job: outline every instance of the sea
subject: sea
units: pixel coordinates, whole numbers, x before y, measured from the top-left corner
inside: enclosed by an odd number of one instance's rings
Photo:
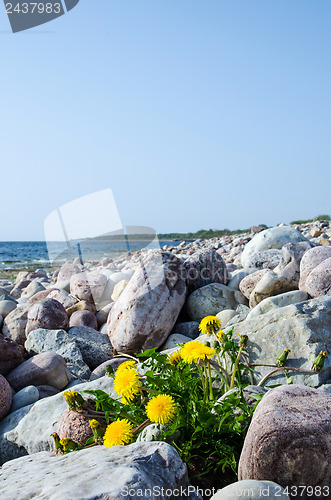
[[[67,243],[61,242],[29,241],[18,242],[20,241],[0,242],[0,270],[5,271],[24,269],[33,269],[59,266],[68,259],[72,260],[76,257],[80,257],[84,262],[100,261],[107,257],[114,259],[129,252],[134,252],[146,248],[150,249],[155,248],[161,248],[165,245],[176,246],[182,241],[160,241],[155,239],[152,241],[126,240],[116,241],[91,241],[85,240],[78,242],[71,242]]]

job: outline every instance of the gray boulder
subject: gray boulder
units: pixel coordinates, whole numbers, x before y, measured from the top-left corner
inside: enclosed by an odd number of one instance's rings
[[[270,250],[261,251],[253,254],[248,257],[246,261],[246,267],[253,270],[270,269],[274,269],[280,262],[282,254],[282,251],[278,249],[268,249]]]
[[[186,272],[187,285],[189,293],[208,284],[215,283],[227,284],[228,276],[226,265],[221,255],[214,249],[209,248],[205,248],[195,252],[185,260],[184,265]]]
[[[69,339],[73,340],[79,348],[84,361],[92,371],[99,366],[99,365],[108,360],[113,356],[113,349],[110,341],[107,335],[104,335],[97,331],[86,326],[76,326],[69,329],[68,335]]]
[[[240,480],[251,479],[263,480],[268,479],[284,486],[307,486],[314,487],[331,486],[331,396],[321,391],[300,385],[287,385],[273,389],[266,394],[258,406],[255,412],[245,440],[239,463],[238,476]],[[304,500],[311,497],[307,491],[302,491]]]
[[[187,321],[189,322],[176,323],[173,329],[172,333],[177,333],[193,339],[197,338],[200,334],[199,327],[199,323],[194,321]]]
[[[0,315],[4,318],[11,312],[16,309],[17,305],[14,301],[10,300],[1,300],[0,303]]]
[[[68,369],[78,378],[89,379],[91,372],[87,364],[83,361],[83,357],[77,342],[64,330],[57,330],[37,329],[30,333],[25,343],[25,348],[30,356],[33,356],[45,352],[53,352],[61,355],[67,364]]]
[[[289,243],[283,246],[282,251],[281,259],[279,264],[274,270],[275,273],[284,277],[298,285],[300,277],[300,265],[303,255],[312,247],[312,243],[308,242],[293,243]]]
[[[13,396],[12,400],[12,404],[9,412],[13,412],[19,409],[32,404],[39,400],[39,392],[37,388],[37,387],[31,385],[24,388],[19,391]]]
[[[45,287],[40,283],[36,281],[32,281],[23,291],[21,295],[22,299],[23,298],[29,299],[30,298],[37,293],[43,291],[45,291]]]
[[[216,283],[207,285],[197,290],[190,294],[186,302],[186,309],[190,319],[199,322],[206,316],[211,315],[215,315],[225,309],[235,309],[240,304],[247,304],[246,298],[238,291],[229,289],[227,286]]]
[[[55,353],[48,352],[39,354],[21,364],[7,375],[7,380],[14,390],[17,391],[29,385],[42,385],[44,384],[51,385],[61,390],[67,385],[71,378],[70,373],[62,356]]]
[[[6,316],[4,320],[3,325],[2,332],[4,336],[9,338],[15,341],[19,344],[23,346],[26,339],[25,330],[26,328],[28,311],[30,306],[23,305],[18,307]]]
[[[176,493],[186,492],[191,500],[202,500],[193,487],[189,484],[186,467],[175,450],[169,444],[162,442],[155,443],[137,443],[127,446],[119,446],[108,448],[103,446],[99,446],[70,453],[61,457],[55,456],[48,452],[41,452],[28,457],[23,457],[8,463],[3,466],[0,472],[0,486],[3,497],[7,499],[16,499],[27,500],[31,498],[42,498],[46,500],[103,500],[107,499],[116,500],[122,500],[126,497],[135,500],[142,498],[177,499]],[[173,496],[166,493],[171,491],[175,491]]]
[[[250,311],[246,318],[248,320],[255,317],[268,312],[272,310],[292,304],[299,303],[308,300],[308,295],[306,292],[298,290],[288,292],[284,293],[264,299],[255,307]]]
[[[274,296],[288,292],[297,289],[297,284],[283,276],[279,276],[273,271],[268,271],[260,280],[252,291],[250,295],[249,304],[251,308],[252,308],[259,304],[263,300],[269,297]]]
[[[186,294],[186,285],[181,261],[171,253],[154,250],[148,252],[145,258],[138,267],[128,284],[110,311],[108,319],[108,333],[112,344],[117,351],[127,353],[135,353],[150,348],[161,346],[172,330],[185,300]]]
[[[287,348],[291,350],[286,365],[306,369],[307,373],[293,371],[289,373],[295,383],[302,383],[309,386],[317,387],[331,378],[331,361],[330,356],[325,359],[324,369],[317,373],[309,373],[313,362],[321,350],[331,352],[331,296],[326,296],[272,310],[264,314],[253,317],[235,325],[234,328],[237,333],[249,335],[248,344],[249,359],[251,363],[274,363],[279,355]],[[273,369],[269,367],[255,366],[254,378],[258,381]],[[278,371],[268,382],[269,384],[286,383],[285,377],[282,371]]]
[[[296,243],[307,240],[300,232],[289,226],[278,226],[263,231],[255,235],[246,245],[243,251],[241,258],[243,268],[248,267],[250,257],[259,252],[271,249],[281,249],[286,243]]]

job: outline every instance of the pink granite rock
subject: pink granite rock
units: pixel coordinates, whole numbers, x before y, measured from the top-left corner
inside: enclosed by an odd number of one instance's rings
[[[15,368],[19,365],[24,362],[23,350],[22,346],[21,346],[11,339],[7,338],[0,334],[0,374],[6,375]]]
[[[207,248],[196,251],[193,255],[187,258],[184,263],[184,268],[186,272],[186,278],[188,290],[190,292],[209,284],[214,283],[227,284],[228,278],[226,265],[221,255],[214,249]]]
[[[67,329],[68,325],[68,317],[63,306],[56,300],[47,298],[31,306],[28,312],[27,321],[25,332],[27,337],[30,332],[38,328],[49,329]]]
[[[96,317],[92,312],[84,310],[85,311],[77,311],[72,314],[70,318],[69,324],[69,328],[71,328],[75,326],[86,326],[92,328],[96,330],[98,329],[98,326]]]
[[[263,269],[250,274],[242,279],[239,285],[239,289],[246,298],[249,299],[251,293],[257,284],[265,274],[269,272],[269,269]]]
[[[305,282],[305,291],[312,297],[317,297],[323,295],[327,295],[331,294],[331,257],[322,262],[310,272]]]
[[[78,274],[73,275],[70,281],[70,292],[76,297],[82,300],[92,301],[97,302],[101,297],[104,291],[107,284],[107,277],[103,274],[97,271],[85,271]]]
[[[26,328],[28,311],[30,306],[28,305],[26,306],[18,306],[15,310],[8,314],[4,320],[2,331],[3,335],[15,341],[19,344],[23,346],[26,339],[25,330]]]
[[[11,406],[12,400],[12,390],[9,384],[5,378],[1,375],[0,376],[0,420],[4,418],[9,412]]]
[[[78,266],[71,263],[67,263],[63,264],[58,274],[57,278],[57,282],[59,283],[65,281],[70,281],[71,277],[76,274],[81,272],[81,270]]]
[[[306,252],[303,256],[300,265],[300,274],[299,289],[306,291],[305,286],[306,280],[312,270],[318,266],[325,260],[331,257],[331,247],[314,247]]]

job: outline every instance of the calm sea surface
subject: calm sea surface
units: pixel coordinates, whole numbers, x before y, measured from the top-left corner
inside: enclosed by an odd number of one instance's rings
[[[82,259],[87,262],[96,260],[100,260],[106,257],[115,258],[126,252],[130,251],[134,252],[143,248],[157,248],[166,245],[177,246],[181,241],[153,241],[132,241],[128,242],[122,241],[84,241],[79,244],[74,243],[69,247],[65,244],[61,242],[51,242],[47,244],[45,241],[30,242],[0,242],[0,269],[5,270],[33,267],[37,268],[60,264],[67,259],[73,259],[81,254]]]

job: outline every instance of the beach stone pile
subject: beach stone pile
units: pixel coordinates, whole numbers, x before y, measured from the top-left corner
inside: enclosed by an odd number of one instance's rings
[[[253,227],[251,232],[203,240],[183,242],[176,246],[168,245],[158,250],[143,249],[138,252],[99,262],[66,262],[56,271],[40,270],[19,273],[13,282],[3,280],[0,284],[0,463],[6,463],[23,455],[43,452],[46,470],[53,463],[50,454],[53,445],[50,435],[56,428],[66,407],[62,391],[74,386],[113,391],[110,378],[104,377],[106,365],[116,367],[129,355],[151,348],[176,349],[175,344],[198,338],[207,341],[199,333],[199,323],[206,315],[216,315],[222,319],[222,329],[248,335],[249,362],[257,364],[274,362],[285,349],[291,349],[286,365],[303,369],[299,372],[290,372],[293,382],[312,389],[311,402],[318,393],[325,403],[331,386],[331,355],[326,358],[323,371],[311,372],[312,363],[321,350],[331,353],[331,225],[329,221],[316,222],[290,226],[282,225],[273,228]],[[248,470],[240,476],[243,480],[272,481],[284,487],[284,476],[256,473],[254,467]],[[270,370],[257,365],[254,375],[256,384]],[[287,382],[282,370],[271,378],[273,384],[283,384]],[[290,391],[285,398],[288,403],[282,410],[283,414],[291,413],[290,401],[297,397]],[[272,448],[273,438],[262,433],[262,438]],[[33,460],[37,471],[40,460],[37,455]],[[316,459],[323,470],[322,458],[317,454]],[[22,459],[21,465],[29,469],[28,462]],[[247,444],[247,457],[253,444]]]

